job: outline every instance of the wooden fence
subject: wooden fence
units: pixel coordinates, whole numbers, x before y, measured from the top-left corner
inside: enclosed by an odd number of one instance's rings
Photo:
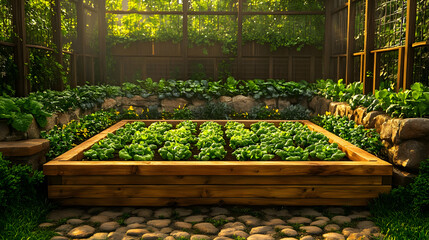
[[[118,45],[113,48],[111,53],[117,64],[116,76],[109,76],[122,82],[131,78],[131,74],[138,72],[141,77],[166,78],[173,77],[187,79],[195,65],[203,67],[208,78],[217,79],[220,75],[220,68],[229,65],[229,72],[238,79],[267,78],[277,78],[313,81],[319,77],[336,79],[345,78],[347,83],[359,81],[364,83],[364,93],[372,92],[379,87],[381,75],[386,73],[380,71],[383,63],[394,67],[388,71],[395,71],[397,90],[410,87],[416,67],[415,63],[416,53],[429,55],[428,23],[428,0],[383,0],[379,1],[361,0],[325,0],[325,11],[291,11],[251,12],[243,11],[243,0],[238,0],[238,8],[233,11],[188,11],[189,0],[183,0],[183,11],[106,11],[105,1],[99,1],[93,6],[81,0],[67,0],[75,4],[77,19],[77,36],[72,45],[72,51],[64,51],[63,44],[65,40],[61,33],[61,0],[52,0],[52,32],[53,46],[46,46],[28,43],[27,38],[25,15],[25,0],[13,0],[11,4],[13,19],[14,36],[11,42],[0,42],[0,46],[14,49],[14,57],[18,74],[15,86],[17,96],[27,96],[31,90],[28,78],[29,49],[40,49],[52,52],[57,62],[63,64],[64,54],[70,55],[70,69],[69,84],[73,87],[87,83],[106,83],[106,39],[107,33],[106,14],[142,14],[146,15],[161,14],[180,15],[182,19],[183,38],[180,43],[157,42],[135,43],[128,48]],[[247,15],[321,15],[325,14],[325,41],[323,51],[306,47],[299,52],[293,49],[282,48],[274,52],[269,52],[269,47],[251,42],[246,44],[242,40],[242,29],[243,17]],[[220,50],[220,45],[206,48],[207,54],[202,54],[202,47],[188,47],[187,22],[190,15],[228,15],[235,16],[237,20],[237,53],[233,56],[225,56]],[[399,32],[395,30],[394,41],[379,38],[379,34],[384,27],[396,26],[398,20],[386,21],[391,15],[400,21]],[[88,25],[95,26],[97,35],[97,50],[88,45]],[[57,90],[64,89],[62,78],[58,76],[53,87]],[[392,52],[395,59],[382,59]],[[417,15],[422,24],[416,26]],[[427,75],[427,68],[420,66]],[[92,16],[92,20],[88,20],[87,14]],[[386,44],[379,43],[386,40]]]
[[[411,84],[417,80],[413,80],[414,64],[414,59],[420,56],[413,56],[417,49],[429,52],[429,41],[427,32],[429,28],[427,24],[429,16],[424,15],[420,17],[421,26],[416,26],[416,12],[418,8],[421,13],[428,13],[429,1],[419,1],[419,5],[416,0],[384,0],[380,1],[362,0],[337,0],[335,1],[326,1],[326,25],[325,51],[331,55],[325,58],[325,73],[329,77],[337,79],[345,78],[347,83],[359,81],[364,83],[364,93],[372,92],[380,86],[382,56],[395,51],[397,59],[388,59],[386,64],[390,65],[390,69],[395,69],[396,90],[402,89],[409,89]],[[391,39],[387,40],[379,35],[387,28],[392,28]],[[427,28],[418,32],[421,34],[416,39],[416,28]]]

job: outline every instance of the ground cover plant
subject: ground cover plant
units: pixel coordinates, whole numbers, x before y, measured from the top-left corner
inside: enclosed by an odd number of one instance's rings
[[[232,149],[232,155],[238,161],[251,160],[262,160],[305,161],[310,160],[321,161],[335,161],[344,159],[345,153],[338,149],[338,145],[329,143],[328,138],[322,134],[310,130],[304,125],[298,122],[281,122],[278,128],[274,124],[262,121],[251,125],[250,128],[245,128],[243,124],[231,120],[223,127],[217,123],[208,121],[200,126],[198,136],[196,123],[188,120],[178,124],[175,128],[166,122],[157,122],[147,126],[141,122],[128,123],[114,134],[110,133],[107,137],[92,145],[90,149],[84,152],[84,156],[89,160],[127,160],[144,161],[157,160],[156,153],[162,160],[175,161],[196,159],[201,161],[214,160],[224,160],[227,153],[225,146]],[[198,151],[192,158],[192,153]]]
[[[30,166],[14,165],[9,161],[3,158],[0,152],[0,216],[0,239],[4,240],[33,239],[49,239],[54,236],[54,232],[37,229],[38,224],[42,221],[47,212],[52,208],[51,204],[46,201],[45,193],[42,187],[43,177],[42,172],[32,170]]]
[[[382,195],[371,203],[370,207],[374,222],[381,228],[382,233],[386,234],[385,239],[390,239],[394,240],[398,239],[429,239],[429,159],[421,162],[420,173],[416,178],[413,183],[407,186],[394,189],[388,194]]]
[[[429,117],[429,88],[418,82],[413,84],[410,89],[397,92],[393,89],[385,89],[375,90],[375,94],[362,95],[363,85],[362,83],[352,83],[348,85],[344,84],[343,80],[339,80],[336,84],[333,80],[319,80],[314,86],[318,94],[334,101],[347,102],[354,109],[360,106],[366,107],[368,112],[377,110],[384,111],[393,117],[409,118],[414,117]]]
[[[363,125],[359,125],[354,122],[356,121],[350,120],[346,117],[342,117],[333,115],[328,111],[325,115],[314,118],[313,121],[325,129],[337,135],[343,139],[379,157],[383,157],[383,151],[384,147],[381,141],[379,134],[373,129],[365,129]]]

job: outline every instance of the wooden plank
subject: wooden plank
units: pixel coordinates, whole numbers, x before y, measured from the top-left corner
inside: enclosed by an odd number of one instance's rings
[[[60,0],[54,0],[51,4],[53,12],[53,16],[51,18],[53,37],[53,41],[56,47],[55,48],[55,58],[58,64],[63,65],[63,60],[62,51],[63,45],[62,41],[61,20],[61,9]],[[54,90],[61,91],[65,90],[64,89],[64,85],[61,72],[60,71],[56,71],[55,75]]]
[[[397,46],[393,47],[385,48],[373,50],[372,49],[371,53],[380,53],[392,51],[395,51],[400,50],[398,49],[405,47],[403,46]]]
[[[324,79],[327,79],[331,77],[330,74],[330,59],[332,51],[331,52],[332,40],[332,7],[333,9],[332,1],[328,0],[325,0],[325,32],[324,39],[323,60],[323,71],[322,75]]]
[[[416,47],[429,46],[429,40],[425,41],[424,41],[413,43],[412,46],[414,48]]]
[[[412,45],[415,41],[416,22],[416,18],[417,0],[407,0],[407,6],[406,29],[406,33],[404,59],[404,70],[403,83],[402,87],[405,91],[405,89],[409,89],[413,81],[413,80],[414,52]]]
[[[244,162],[232,161],[210,161],[206,162],[196,161],[184,161],[180,162],[176,161],[150,161],[146,162],[134,161],[50,161],[44,165],[44,175],[62,175],[66,176],[79,175],[194,175],[198,176],[203,175],[259,175],[263,176],[270,175],[289,175],[293,176],[304,175],[319,175],[323,176],[336,175],[357,175],[361,176],[370,175],[392,175],[392,165],[380,165],[379,161],[373,162],[341,161],[335,162],[311,161],[303,162],[293,161],[287,162],[281,161],[248,161]]]
[[[236,60],[237,68],[237,78],[240,79],[242,75],[243,77],[242,68],[243,70],[242,66],[243,46],[242,35],[243,15],[243,1],[245,0],[238,0],[237,19],[238,28],[237,29],[237,62]]]
[[[48,187],[48,198],[113,198],[118,196],[127,197],[161,197],[159,198],[175,196],[195,198],[291,198],[372,198],[376,197],[381,193],[386,193],[390,191],[391,186],[350,186],[304,185],[264,185],[260,186],[256,185],[187,185],[185,186],[179,185],[92,185],[52,185]]]
[[[380,53],[376,52],[374,52],[374,60],[373,80],[373,89],[372,91],[374,95],[376,88],[377,90],[380,84]]]
[[[188,71],[188,24],[188,20],[189,0],[183,0],[183,5],[182,3],[183,9],[183,18],[182,22],[183,24],[182,28],[183,34],[182,33],[183,38],[182,43],[182,50],[183,64],[183,80],[187,80],[189,76]]]
[[[107,64],[106,55],[106,40],[107,34],[106,13],[106,1],[98,1],[98,7],[97,12],[98,16],[99,38],[99,80],[102,84],[107,82],[106,75]]]
[[[240,184],[269,185],[307,185],[311,184],[336,185],[382,185],[382,176],[62,176],[60,181],[49,185],[58,185],[62,184],[67,185],[127,185],[158,184],[163,185],[167,184],[172,185],[197,184],[205,184],[210,185],[215,184],[235,185]]]
[[[77,161],[81,160],[84,156],[83,157],[83,152],[90,148],[91,146],[107,136],[107,134],[103,133],[101,133],[87,140],[81,144],[68,151],[56,158],[54,159],[57,161]]]
[[[261,205],[265,206],[270,205],[295,206],[366,206],[370,199],[360,198],[341,199],[335,198],[330,199],[310,198],[306,199],[296,198],[283,199],[279,198],[137,198],[133,197],[131,198],[115,197],[107,199],[81,198],[58,199],[54,202],[58,202],[60,205],[77,206],[182,206],[205,205]]]
[[[17,141],[9,142],[0,142],[0,152],[5,156],[30,156],[43,151],[48,150],[49,146],[49,140],[43,139],[30,139],[26,140]]]
[[[28,50],[26,47],[26,32],[25,9],[25,0],[13,0],[12,3],[12,8],[14,31],[14,42],[16,45],[14,53],[14,60],[17,67],[17,79],[15,83],[17,97],[23,97],[27,96],[30,92],[31,88],[29,80],[27,77],[28,73],[28,69],[29,55]]]
[[[362,71],[363,77],[362,75],[363,83],[363,94],[367,94],[371,92],[373,87],[373,78],[371,78],[370,73],[367,77],[367,72],[373,72],[373,58],[370,52],[374,49],[375,33],[375,1],[366,0],[365,7],[366,5],[365,12],[365,21],[364,44],[364,56],[363,63],[361,63],[363,69]]]
[[[404,73],[404,53],[405,47],[398,49],[398,66],[397,77],[396,92],[399,92],[402,87],[403,87]]]
[[[354,41],[355,23],[356,6],[355,4],[352,0],[348,0],[348,4],[347,37],[347,41],[346,62],[346,76],[345,81],[347,84],[353,82],[354,82],[354,63],[353,58],[354,46],[355,39]]]
[[[83,85],[85,84],[87,80],[86,75],[86,61],[84,56],[86,51],[85,46],[86,37],[85,34],[85,25],[86,27],[85,18],[84,8],[83,5],[84,5],[83,0],[77,0],[76,5],[76,9],[77,27],[76,25],[77,33],[76,51],[77,53],[77,76],[77,84],[79,85]]]

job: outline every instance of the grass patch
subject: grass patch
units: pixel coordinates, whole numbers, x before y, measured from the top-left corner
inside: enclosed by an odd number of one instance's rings
[[[127,224],[126,225],[125,220],[131,216],[129,213],[125,213],[121,215],[117,221],[118,222],[120,226],[126,226]]]
[[[391,195],[382,195],[371,204],[370,207],[372,215],[371,220],[374,221],[376,225],[380,227],[382,233],[386,235],[384,239],[391,240],[415,239],[424,240],[429,240],[429,213],[418,212],[410,210],[407,204],[399,206],[397,199]]]
[[[34,199],[23,202],[18,202],[12,205],[9,205],[5,210],[0,212],[1,217],[0,218],[0,240],[19,240],[23,239],[28,240],[48,240],[57,235],[52,229],[44,229],[38,228],[38,225],[45,220],[46,215],[53,207],[44,197],[39,197]]]
[[[228,220],[224,219],[217,219],[209,218],[205,221],[211,223],[217,228],[218,228],[224,225],[229,222]]]

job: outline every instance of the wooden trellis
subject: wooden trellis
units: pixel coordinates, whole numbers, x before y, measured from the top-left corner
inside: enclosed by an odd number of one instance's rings
[[[237,20],[237,53],[234,57],[234,64],[237,78],[241,78],[244,72],[249,71],[247,64],[253,62],[264,63],[266,78],[276,77],[276,61],[280,60],[286,63],[280,66],[287,69],[287,73],[284,78],[292,80],[302,77],[293,75],[294,70],[298,64],[299,58],[295,59],[286,55],[291,53],[287,52],[276,55],[256,56],[246,55],[242,39],[242,29],[243,17],[254,15],[325,15],[325,39],[323,55],[308,55],[308,80],[314,80],[318,77],[317,68],[324,66],[320,70],[324,78],[345,79],[347,83],[358,81],[364,82],[364,93],[372,92],[380,86],[380,60],[385,53],[392,52],[397,52],[397,58],[395,66],[397,70],[396,79],[397,90],[409,88],[413,82],[414,62],[414,52],[429,51],[429,39],[425,39],[428,31],[427,23],[429,18],[427,15],[429,4],[428,0],[384,0],[380,1],[362,0],[325,0],[325,11],[285,11],[259,12],[243,11],[243,0],[238,0],[238,7],[233,11],[188,11],[189,0],[183,0],[183,11],[106,11],[105,1],[98,1],[94,8],[82,0],[68,0],[76,4],[77,22],[77,39],[73,43],[73,51],[64,51],[62,47],[64,39],[61,35],[61,0],[52,0],[52,14],[50,18],[52,29],[52,37],[53,47],[27,43],[27,35],[25,17],[25,0],[10,1],[13,19],[14,33],[13,41],[7,42],[0,41],[0,46],[14,48],[14,57],[18,74],[15,86],[17,96],[27,96],[31,90],[28,78],[29,49],[40,49],[54,53],[56,61],[62,65],[65,53],[71,55],[71,67],[70,86],[74,87],[89,82],[93,84],[106,82],[106,37],[107,33],[106,14],[113,14],[178,15],[182,16],[183,39],[180,44],[180,53],[177,59],[183,62],[183,77],[188,77],[188,65],[191,61],[201,61],[202,57],[194,58],[189,51],[187,29],[189,16],[205,15],[234,16]],[[386,4],[386,12],[382,16],[394,15],[401,19],[400,32],[393,37],[399,40],[392,44],[379,45],[381,39],[376,34],[379,28],[396,22],[383,21],[379,16],[380,8],[377,4]],[[92,13],[96,22],[98,30],[98,47],[96,51],[90,49],[85,45],[87,38],[85,16],[87,12]],[[62,80],[60,75],[52,87],[57,90],[65,89]],[[215,78],[217,75],[218,62],[214,61]],[[422,25],[416,26],[416,19],[418,14]],[[355,40],[356,34],[360,34],[359,39]],[[363,29],[363,41],[361,33]]]

